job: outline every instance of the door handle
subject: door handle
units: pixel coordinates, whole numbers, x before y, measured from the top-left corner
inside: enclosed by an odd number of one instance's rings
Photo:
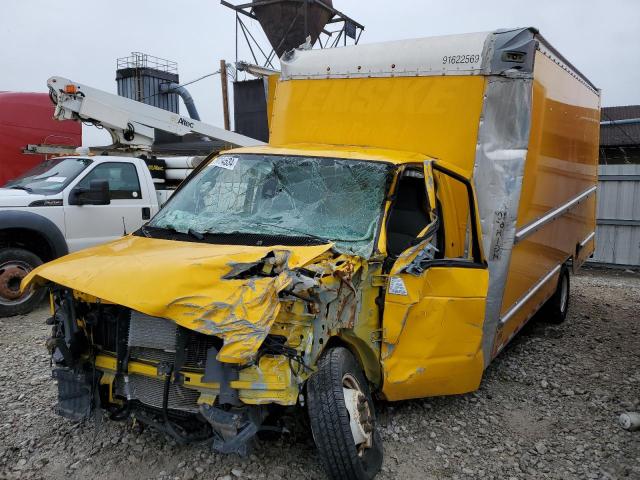
[[[145,220],[149,220],[150,218],[150,207],[142,207],[142,219]]]

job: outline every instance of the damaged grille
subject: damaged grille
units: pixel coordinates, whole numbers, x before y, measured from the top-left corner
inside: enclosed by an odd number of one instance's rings
[[[163,407],[164,385],[164,380],[158,378],[154,378],[133,374],[128,376],[129,384],[129,398],[138,400],[144,404],[160,409]],[[195,390],[190,389],[172,383],[170,386],[167,407],[168,409],[193,412],[198,412],[198,407],[197,401],[199,397],[199,392]],[[123,397],[127,396],[126,394],[124,378],[117,378],[115,385],[116,394]]]
[[[196,332],[190,331],[188,337],[186,349],[187,349],[186,355],[185,366],[189,368],[204,369],[206,364],[207,352],[210,348],[215,347],[219,351],[222,347],[223,343],[221,339]]]
[[[149,316],[138,312],[132,312],[131,315],[128,344],[130,349],[130,358],[148,361],[174,363],[176,358],[176,345],[178,333],[181,328],[171,321],[161,318]],[[182,329],[182,333],[186,335],[185,346],[185,357],[183,367],[195,369],[205,369],[207,351],[214,346],[219,349],[222,345],[222,341],[216,337],[188,330]]]
[[[102,311],[99,317],[100,321],[97,322],[92,331],[92,335],[93,343],[98,346],[100,350],[110,352],[115,354],[118,348],[118,341],[121,340],[126,346],[126,337],[128,336],[129,324],[129,310],[122,307],[109,305],[111,306],[102,306]],[[123,338],[119,340],[118,331],[118,324],[121,328],[120,334]]]
[[[130,347],[130,358],[134,360],[138,360],[149,361],[157,363],[161,363],[162,362],[172,364],[175,362],[175,353],[150,348],[140,347]]]
[[[94,337],[94,343],[107,351],[116,353],[119,321],[121,328],[121,336],[127,337],[123,347],[128,348],[130,360],[174,364],[176,360],[176,347],[180,338],[185,346],[182,368],[198,370],[205,370],[207,352],[211,347],[221,348],[222,340],[214,336],[210,336],[183,328],[171,321],[134,311],[115,310],[108,315],[104,314]],[[136,400],[150,407],[161,409],[163,404],[164,388],[165,379],[133,374],[129,374],[127,388],[123,376],[117,376],[114,385],[116,395],[132,400]],[[167,408],[174,411],[197,412],[200,392],[196,390],[172,383],[169,388],[169,392]]]
[[[130,319],[128,343],[130,347],[143,347],[171,352],[175,352],[176,338],[178,328],[176,324],[168,320],[143,314],[132,310]]]
[[[154,317],[132,310],[129,322],[128,343],[130,359],[157,362],[163,362],[172,364],[176,362],[176,347],[179,335],[185,335],[185,354],[183,366],[189,368],[200,368],[204,369],[207,350],[217,342],[217,338],[184,329],[172,322],[162,318]],[[132,374],[128,378],[128,393],[123,378],[119,378],[116,385],[116,393],[155,408],[162,408],[165,384],[165,379]],[[193,412],[199,411],[197,401],[201,392],[172,383],[169,388],[167,409]]]
[[[130,359],[134,359],[158,362],[174,363],[178,328],[176,324],[168,320],[162,318],[149,316],[132,310],[130,319],[128,343]]]

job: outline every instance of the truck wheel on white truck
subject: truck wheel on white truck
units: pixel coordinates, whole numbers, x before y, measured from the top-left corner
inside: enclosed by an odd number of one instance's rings
[[[42,259],[31,251],[21,248],[0,248],[0,311],[4,317],[19,314],[31,310],[43,300],[46,291],[42,289],[31,289],[23,295],[20,290],[20,284],[23,278],[33,269],[43,263]]]
[[[136,230],[154,215],[174,190],[157,190],[145,160],[131,157],[100,156],[88,157],[74,156],[49,159],[0,189],[0,317],[28,313],[41,302],[46,292],[30,290],[20,293],[20,281],[32,270],[39,265],[75,251],[109,241]]]

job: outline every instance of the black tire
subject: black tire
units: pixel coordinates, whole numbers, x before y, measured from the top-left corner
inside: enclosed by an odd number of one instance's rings
[[[377,474],[382,466],[383,454],[382,442],[376,428],[374,407],[367,381],[360,366],[350,351],[345,348],[337,347],[326,351],[318,362],[318,371],[311,376],[307,384],[307,397],[309,417],[312,431],[325,471],[331,480],[370,480]],[[365,408],[364,422],[369,433],[368,448],[364,441],[357,447],[351,429],[349,412],[345,403],[344,382],[352,384],[355,379],[361,400],[359,407]]]
[[[30,312],[41,303],[46,293],[46,289],[42,288],[32,289],[23,295],[19,295],[19,288],[21,279],[32,270],[43,263],[41,259],[30,251],[18,248],[5,248],[0,250],[0,317],[5,317],[23,314]]]
[[[546,322],[554,324],[562,324],[566,319],[569,307],[570,289],[570,280],[569,269],[564,264],[559,273],[558,284],[554,293],[545,304],[542,311],[542,317]]]

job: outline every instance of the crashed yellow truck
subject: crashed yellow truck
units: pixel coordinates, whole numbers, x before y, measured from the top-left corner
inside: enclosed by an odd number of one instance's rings
[[[280,412],[305,406],[322,462],[330,478],[372,479],[382,466],[382,449],[372,397],[389,401],[470,392],[478,388],[485,368],[535,313],[560,323],[567,315],[570,270],[578,268],[594,250],[596,169],[598,148],[599,91],[533,28],[398,41],[324,50],[295,50],[283,55],[280,75],[268,77],[270,145],[232,150],[206,160],[151,221],[134,233],[108,244],[72,254],[36,268],[23,282],[23,289],[45,284],[51,288],[52,334],[48,342],[59,391],[58,412],[78,421],[100,408],[114,419],[133,418],[182,442],[207,439],[216,451],[245,453],[257,431],[275,426]]]

